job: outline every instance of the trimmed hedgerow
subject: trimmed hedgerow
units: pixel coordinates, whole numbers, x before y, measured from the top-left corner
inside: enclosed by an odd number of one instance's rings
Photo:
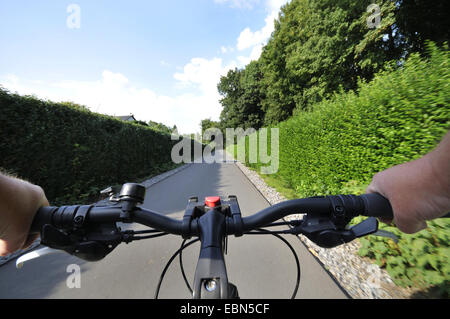
[[[174,143],[170,136],[141,125],[121,121],[109,116],[93,113],[84,107],[71,103],[57,103],[41,100],[32,96],[19,96],[0,88],[0,167],[42,187],[52,204],[77,200],[82,201],[86,194],[98,191],[101,187],[113,184],[118,184],[161,172],[173,166],[171,159],[171,150]]]
[[[316,104],[311,112],[299,112],[288,120],[277,125],[280,131],[279,150],[279,171],[272,177],[281,181],[283,185],[293,189],[298,197],[347,193],[363,193],[374,174],[391,166],[415,159],[432,150],[450,128],[450,74],[448,45],[441,49],[429,42],[427,60],[414,53],[401,65],[391,63],[369,83],[359,83],[357,92],[338,92],[332,99]],[[429,223],[429,228],[414,235],[407,235],[397,231],[400,241],[396,245],[392,240],[371,236],[361,240],[363,247],[359,254],[375,259],[377,263],[386,268],[398,285],[419,287],[440,286],[442,295],[449,295],[450,270],[448,261],[449,255],[450,222],[445,219]],[[257,169],[267,164],[253,163],[247,161],[246,165]]]

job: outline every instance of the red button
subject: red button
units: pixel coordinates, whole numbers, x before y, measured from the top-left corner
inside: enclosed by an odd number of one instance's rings
[[[209,207],[215,207],[220,205],[220,197],[218,196],[212,196],[210,197],[206,197],[205,200],[205,205]]]

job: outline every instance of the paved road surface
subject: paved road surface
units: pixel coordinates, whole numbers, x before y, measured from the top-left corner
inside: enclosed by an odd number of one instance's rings
[[[120,245],[102,261],[90,263],[64,253],[45,256],[27,263],[20,271],[15,268],[15,260],[0,267],[0,298],[153,298],[157,283],[165,264],[181,243],[181,239],[172,235]],[[248,215],[269,206],[267,202],[234,163],[216,163],[214,164],[194,164],[147,189],[146,198],[143,206],[177,218],[181,218],[188,198],[192,196],[204,197],[214,195],[226,196],[232,194],[237,195],[243,216]],[[229,280],[238,286],[240,298],[289,298],[294,287],[296,274],[295,261],[288,247],[273,236],[248,236],[239,238],[230,237],[226,259]],[[299,256],[302,274],[300,288],[296,298],[346,298],[345,294],[295,236],[286,237],[295,248]],[[178,262],[174,262],[164,280],[159,298],[191,298],[183,281]],[[198,242],[183,252],[185,269],[188,277],[192,283],[199,246]],[[66,282],[69,275],[66,269],[69,264],[78,264],[81,268],[81,288],[68,288]]]

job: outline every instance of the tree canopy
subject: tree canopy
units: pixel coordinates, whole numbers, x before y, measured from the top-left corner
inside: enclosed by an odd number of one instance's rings
[[[281,8],[273,33],[259,59],[240,69],[230,70],[227,75],[221,78],[218,89],[222,97],[220,101],[223,106],[219,126],[223,128],[227,127],[258,128],[285,120],[296,112],[307,111],[316,103],[328,98],[340,90],[347,91],[356,89],[359,80],[368,81],[389,61],[400,61],[414,52],[424,53],[426,39],[441,43],[448,40],[449,24],[445,16],[445,1],[404,0],[398,1],[384,0],[377,1],[378,11],[369,10],[372,0],[361,1],[345,0],[293,0]],[[374,26],[368,22],[379,14],[378,25]]]

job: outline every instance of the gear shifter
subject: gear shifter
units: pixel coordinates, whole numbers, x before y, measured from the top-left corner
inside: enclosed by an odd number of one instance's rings
[[[376,218],[372,217],[365,220],[349,229],[339,229],[327,218],[307,217],[300,225],[293,228],[292,233],[302,233],[312,241],[318,245],[325,248],[332,248],[351,241],[357,238],[365,236],[377,232],[378,228],[378,222]]]

